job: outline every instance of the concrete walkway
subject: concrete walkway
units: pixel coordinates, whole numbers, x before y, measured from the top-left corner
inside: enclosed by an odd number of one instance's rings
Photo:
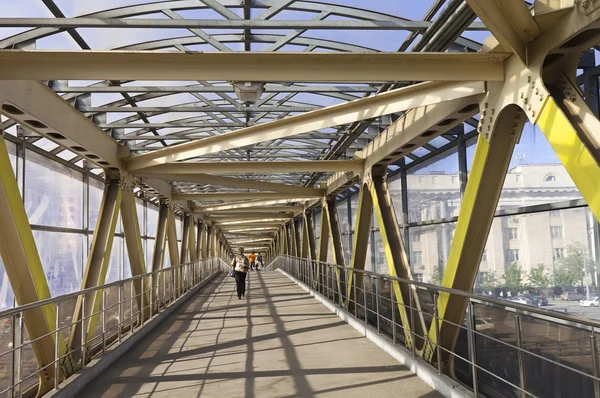
[[[346,324],[279,272],[254,273],[249,274],[249,288],[245,298],[238,300],[234,292],[234,278],[219,278],[186,303],[99,377],[82,392],[81,397],[247,397],[409,397],[436,398],[441,396],[352,328]]]

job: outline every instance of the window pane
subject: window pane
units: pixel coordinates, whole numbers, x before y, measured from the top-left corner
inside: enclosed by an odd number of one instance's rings
[[[123,254],[123,237],[114,237],[113,242],[109,264],[109,266],[106,277],[105,282],[108,283],[114,282],[122,279],[122,275],[121,270]]]
[[[83,187],[82,174],[41,156],[31,151],[27,151],[25,166],[25,205],[31,224],[67,227],[81,229],[83,225]]]
[[[13,172],[17,171],[16,170],[16,146],[15,144],[8,141],[5,141],[9,157],[9,160],[13,169]]]
[[[84,235],[80,234],[40,231],[34,230],[33,234],[43,267],[49,286],[51,295],[54,297],[79,290],[81,285],[83,269],[82,259],[83,257]]]
[[[390,181],[388,185],[391,198],[394,210],[399,224],[404,224],[405,222],[403,215],[402,206],[402,199],[401,180],[399,176],[394,179]]]
[[[321,215],[321,211],[314,213],[314,232],[315,238],[319,238],[320,236],[320,225]]]
[[[357,193],[356,195],[351,196],[350,200],[351,218],[350,222],[351,220],[350,230],[354,232],[355,224],[356,226],[357,213],[359,197]]]
[[[135,200],[139,227],[141,236],[146,236],[146,222],[144,214],[145,213],[144,208],[144,201],[140,199],[136,198]]]
[[[374,272],[389,275],[389,269],[388,267],[382,240],[381,235],[379,230],[374,231],[372,235],[374,240],[375,260]],[[370,256],[370,252],[366,255]]]
[[[409,250],[409,257],[411,264],[411,269],[414,276],[421,275],[422,281],[434,284],[440,284],[443,276],[452,242],[456,223],[446,223],[435,225],[409,228],[409,237],[410,241]]]
[[[337,213],[340,226],[340,231],[343,233],[348,233],[351,229],[349,222],[348,215],[348,202],[346,199],[336,204]]]
[[[0,257],[0,309],[2,310],[13,307],[14,299],[13,291],[5,271],[4,265]]]
[[[155,237],[156,233],[159,215],[159,209],[155,205],[148,203],[147,206],[147,236],[151,237]]]
[[[155,239],[147,239],[146,242],[145,251],[146,271],[149,272],[152,270],[153,252],[154,251]]]
[[[178,241],[181,241],[182,237],[183,223],[181,217],[176,215],[176,225],[177,237]]]
[[[89,206],[89,230],[94,230],[96,226],[101,204],[103,193],[104,187],[104,183],[96,180],[97,179],[89,178]]]
[[[458,175],[458,157],[457,150],[453,149],[438,157],[408,170],[407,178],[409,217],[409,222],[416,222],[446,218],[458,215],[460,204],[460,184],[458,180],[451,177]]]

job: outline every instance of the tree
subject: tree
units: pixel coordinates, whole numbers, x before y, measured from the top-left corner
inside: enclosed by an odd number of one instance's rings
[[[546,269],[543,264],[538,264],[538,266],[531,269],[528,274],[529,285],[533,288],[540,290],[545,288],[549,286],[551,279],[546,273]]]
[[[576,243],[568,245],[566,249],[566,254],[563,258],[559,260],[555,267],[553,274],[553,281],[555,286],[571,287],[575,284],[582,281],[586,275],[586,273],[594,273],[594,263],[586,247],[580,242],[576,242]]]
[[[496,286],[498,282],[497,277],[494,271],[493,271],[482,274],[480,280],[480,285],[484,292],[487,292],[493,290]]]
[[[442,264],[438,264],[434,266],[434,268],[430,281],[431,284],[437,285],[441,285],[443,279],[444,271],[444,267]]]
[[[507,290],[512,291],[517,291],[521,290],[523,286],[522,281],[522,271],[520,267],[516,263],[512,263],[505,271],[504,277]]]

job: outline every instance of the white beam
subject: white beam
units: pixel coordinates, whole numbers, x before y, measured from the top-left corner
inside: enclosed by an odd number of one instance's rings
[[[267,209],[272,205],[282,205],[286,204],[290,202],[287,198],[282,200],[258,200],[248,201],[236,202],[214,205],[203,207],[197,209],[198,211],[204,213],[208,213],[223,210],[246,209],[250,208],[263,207]]]
[[[475,80],[500,81],[504,79],[502,62],[508,54],[462,53],[363,53],[291,52],[287,53],[225,52],[208,53],[202,52],[149,51],[53,50],[3,50],[0,54],[0,79],[15,80],[124,80],[242,81],[279,82],[379,82],[412,81],[470,81]]]
[[[404,111],[412,108],[430,105],[485,93],[486,87],[484,82],[454,83],[427,82],[406,87],[372,96],[271,122],[253,126],[191,142],[173,146],[149,153],[132,157],[126,159],[128,170],[133,171],[174,161],[183,160],[255,144],[260,142],[289,137],[325,128],[347,124],[362,120],[370,119],[393,113]]]
[[[322,198],[323,194],[318,192],[313,194],[304,193],[302,196],[284,193],[258,192],[225,192],[221,193],[217,192],[209,192],[205,193],[172,193],[171,196],[173,200],[184,201],[203,201],[207,202],[222,201],[260,200],[276,200],[283,201],[277,203],[282,203],[304,201],[317,198]]]
[[[350,171],[357,172],[362,170],[362,161],[358,160],[319,160],[315,161],[275,161],[271,162],[249,161],[217,162],[174,162],[158,165],[144,169],[138,170],[138,172],[148,176],[158,174],[166,175],[169,174],[187,174],[208,173],[212,174],[229,173],[270,173],[321,172],[327,172]],[[267,147],[264,149],[271,149]]]

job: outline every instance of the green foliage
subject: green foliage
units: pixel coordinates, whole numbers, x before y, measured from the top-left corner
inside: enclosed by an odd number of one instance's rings
[[[588,250],[585,245],[579,242],[567,246],[566,251],[566,256],[558,261],[553,272],[553,282],[555,286],[570,287],[577,283],[582,281],[586,274],[594,272],[594,264]]]
[[[443,279],[444,271],[444,266],[441,264],[437,264],[434,268],[431,278],[429,283],[436,285],[441,285]]]
[[[480,285],[482,289],[486,292],[493,290],[496,286],[498,282],[498,279],[494,271],[487,273],[480,278]]]
[[[538,266],[532,268],[528,273],[529,285],[533,288],[540,290],[545,288],[549,286],[551,281],[550,276],[546,273],[546,269],[543,264],[538,264]]]
[[[505,270],[505,274],[503,276],[505,280],[505,287],[510,291],[518,291],[523,288],[523,284],[522,277],[523,277],[521,268],[515,263],[513,263]]]

